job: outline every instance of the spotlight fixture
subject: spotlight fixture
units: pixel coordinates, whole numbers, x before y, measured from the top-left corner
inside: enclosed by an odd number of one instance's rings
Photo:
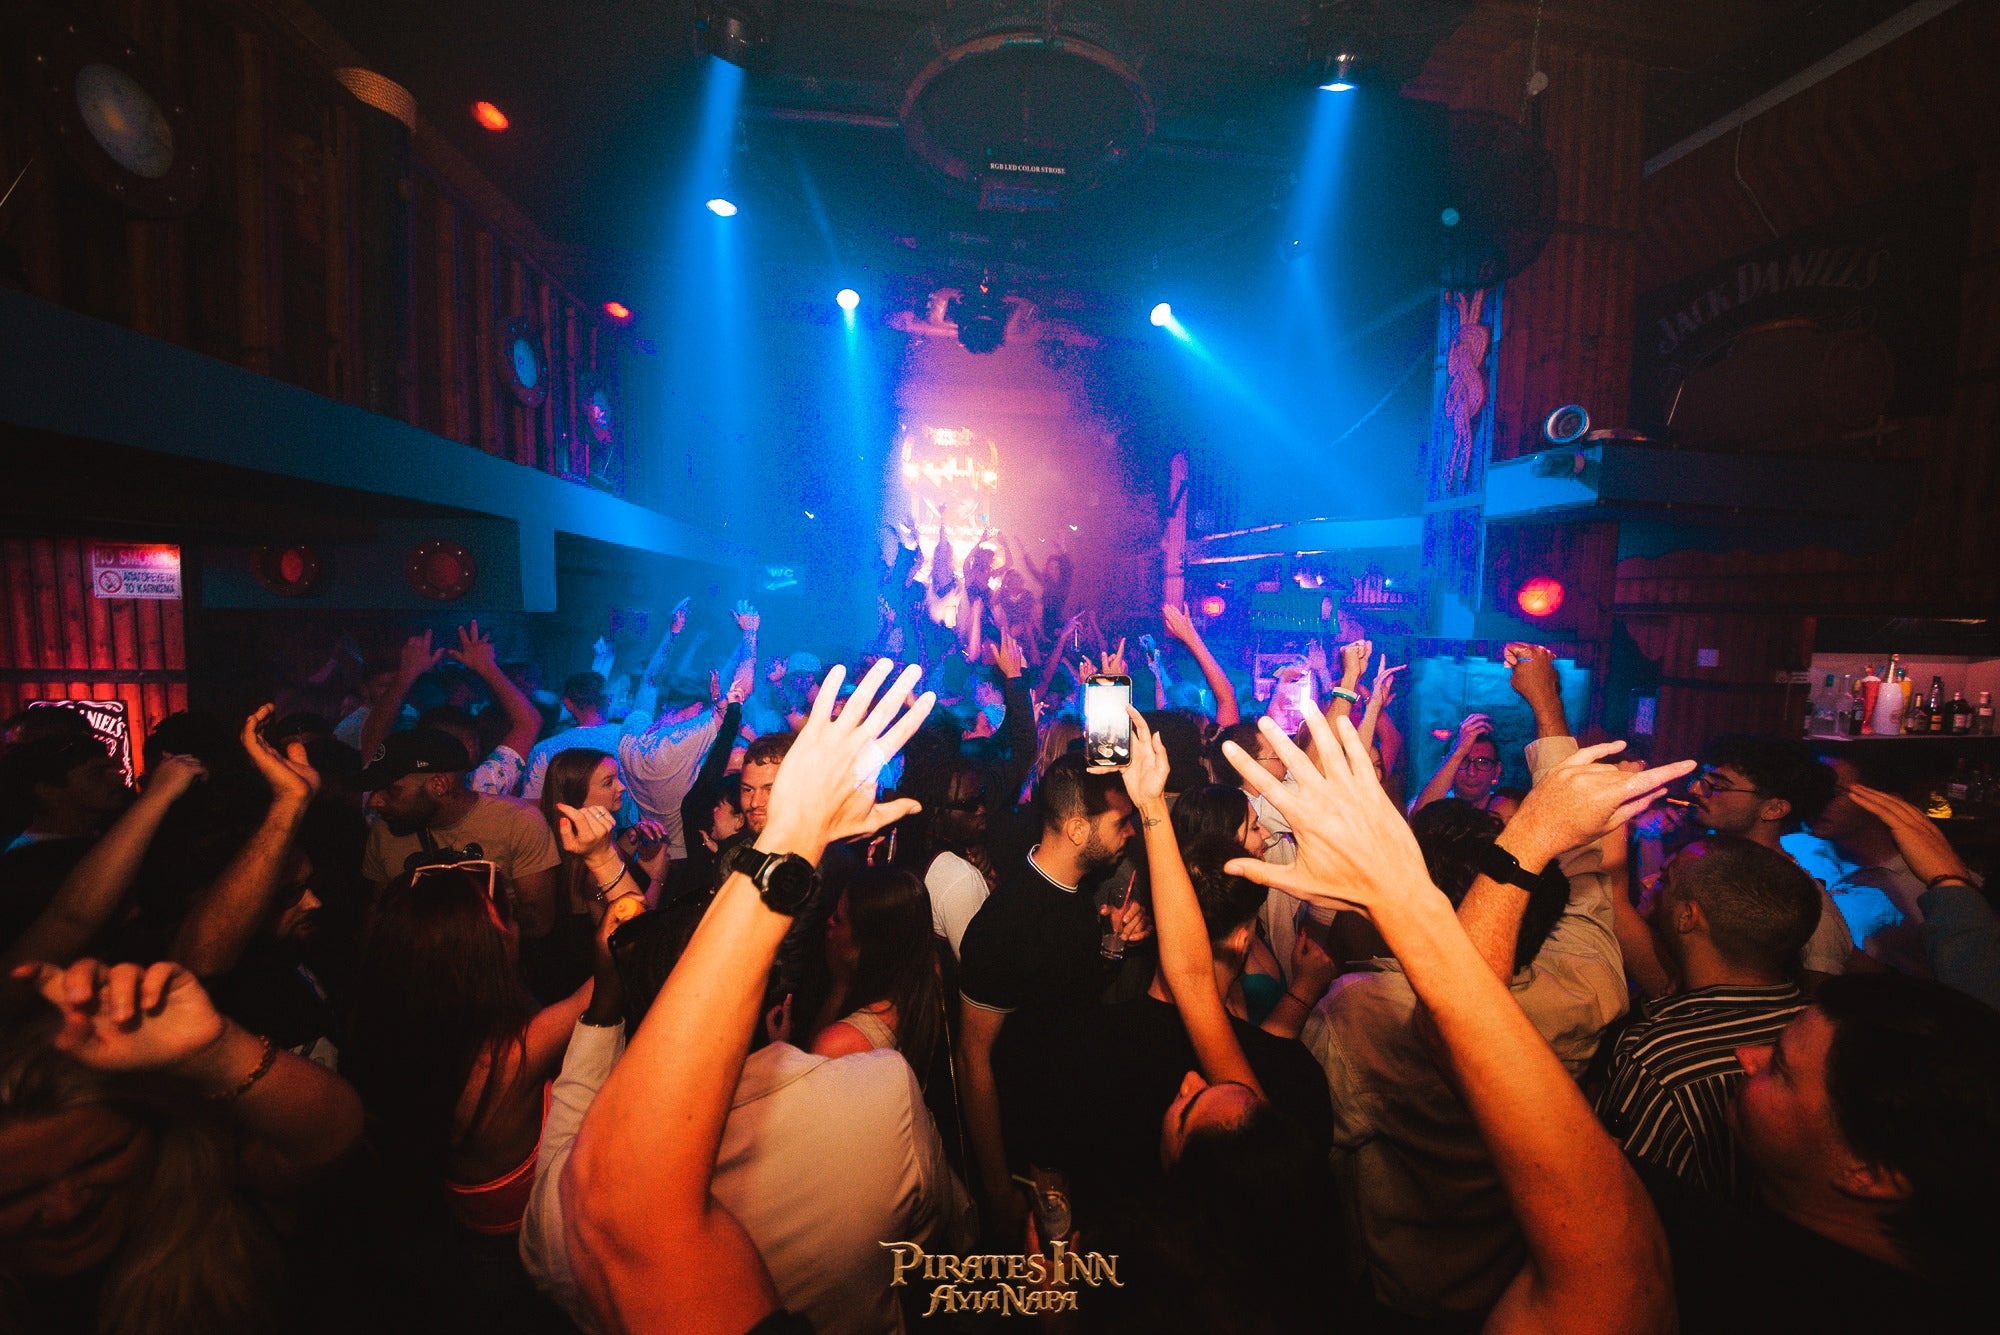
[[[1350,52],[1340,52],[1334,56],[1331,63],[1318,87],[1323,92],[1351,92],[1357,87],[1356,78],[1358,57]]]
[[[1174,318],[1170,303],[1160,302],[1152,308],[1149,318],[1152,325],[1156,327],[1166,327]]]
[[[1211,620],[1221,617],[1227,610],[1227,601],[1219,595],[1212,594],[1203,598],[1200,605],[1200,610],[1203,616]]]
[[[738,212],[738,208],[736,204],[725,198],[718,197],[707,200],[705,206],[710,212],[719,217],[728,218],[736,216]]]
[[[630,308],[620,302],[614,300],[605,302],[602,308],[606,316],[613,321],[621,324],[630,320],[632,316]]]
[[[861,299],[859,293],[851,288],[843,288],[836,294],[835,303],[845,312],[852,313],[858,308]]]
[[[1004,294],[994,276],[990,273],[947,304],[944,317],[957,326],[959,342],[971,353],[986,354],[997,350],[1005,341],[1008,310]]]
[[[694,33],[700,49],[731,64],[745,67],[771,40],[770,0],[698,0],[695,10]]]
[[[510,125],[510,121],[506,114],[493,103],[486,101],[479,101],[474,104],[472,111],[475,121],[483,128],[491,132],[498,133],[506,131]]]

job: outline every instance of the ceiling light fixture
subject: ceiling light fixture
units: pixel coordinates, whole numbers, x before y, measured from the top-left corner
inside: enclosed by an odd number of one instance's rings
[[[603,308],[606,315],[615,322],[623,323],[630,320],[632,316],[630,308],[620,302],[613,300],[604,303]]]
[[[1334,56],[1331,68],[1326,78],[1317,86],[1323,92],[1349,92],[1355,90],[1358,59],[1352,52],[1341,52]]]
[[[719,217],[728,218],[736,216],[738,212],[738,206],[726,198],[717,197],[707,201],[705,207],[712,213]]]
[[[483,128],[491,132],[498,133],[506,131],[510,125],[510,119],[494,104],[487,101],[479,101],[474,104],[472,111],[475,121]]]
[[[694,35],[701,50],[731,64],[745,67],[771,40],[770,0],[699,0],[695,10]]]

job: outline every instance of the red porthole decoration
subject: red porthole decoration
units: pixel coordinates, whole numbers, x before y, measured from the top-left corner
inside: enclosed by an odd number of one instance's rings
[[[322,573],[322,564],[316,552],[308,546],[293,544],[289,545],[268,545],[257,548],[253,558],[253,572],[259,584],[269,592],[289,597],[302,597],[311,594],[319,583]]]
[[[423,597],[440,602],[456,601],[470,591],[476,578],[476,564],[470,552],[458,543],[443,539],[435,539],[422,543],[413,549],[406,564],[406,576],[412,588]]]

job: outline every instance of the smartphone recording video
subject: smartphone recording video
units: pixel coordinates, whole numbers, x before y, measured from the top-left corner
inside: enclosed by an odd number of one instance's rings
[[[1100,674],[1091,676],[1085,686],[1084,701],[1086,762],[1093,767],[1126,767],[1131,761],[1131,722],[1128,710],[1131,693],[1131,680],[1128,676]]]

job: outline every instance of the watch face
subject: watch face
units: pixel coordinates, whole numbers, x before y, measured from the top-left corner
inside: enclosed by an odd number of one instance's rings
[[[789,915],[794,914],[806,904],[812,893],[814,882],[814,869],[804,859],[793,856],[786,856],[772,863],[766,871],[761,892],[766,905],[777,912]]]
[[[166,116],[152,96],[125,71],[106,63],[90,63],[78,70],[74,86],[78,111],[91,137],[118,166],[146,180],[161,180],[171,171],[175,160],[174,134]]]

